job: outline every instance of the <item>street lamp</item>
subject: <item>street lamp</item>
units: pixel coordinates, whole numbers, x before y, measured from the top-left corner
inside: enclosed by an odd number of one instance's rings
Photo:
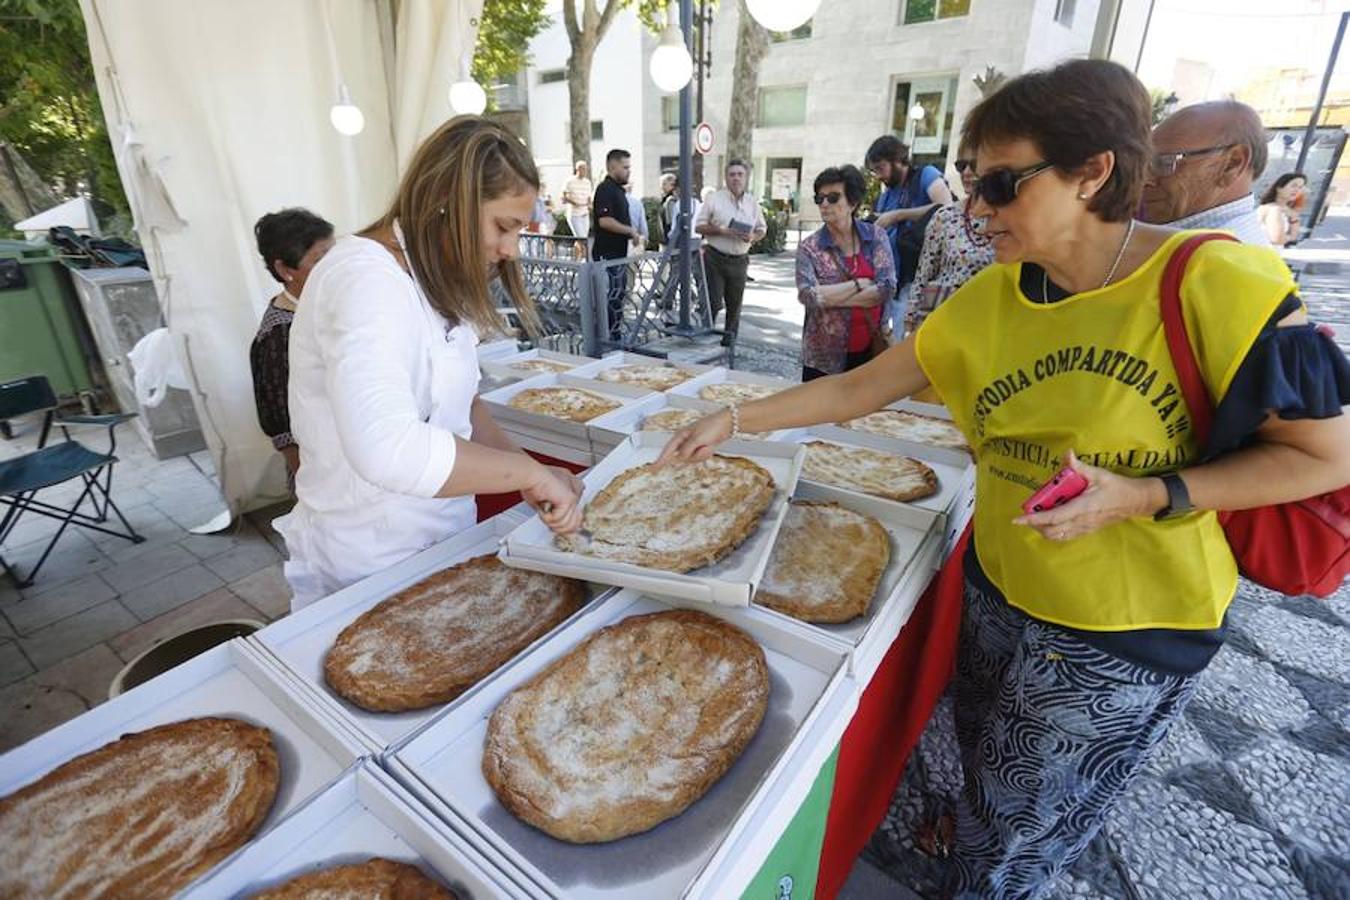
[[[333,127],[341,134],[348,136],[354,136],[362,131],[365,123],[364,116],[360,109],[355,105],[345,82],[340,82],[337,103],[330,108],[330,121]]]
[[[820,5],[820,0],[745,0],[751,16],[762,26],[772,32],[791,32],[811,19]]]
[[[686,45],[678,20],[675,6],[671,5],[668,9],[668,23],[662,34],[659,45],[652,55],[649,65],[649,72],[654,82],[663,92],[670,93],[680,91],[690,82],[693,71],[693,62]]]
[[[922,121],[926,115],[926,110],[922,105],[916,102],[915,104],[911,106],[908,112],[908,117],[912,120],[916,122]]]
[[[487,97],[484,89],[470,76],[470,59],[467,55],[460,65],[460,79],[451,84],[448,97],[452,111],[457,114],[480,115],[486,110]]]

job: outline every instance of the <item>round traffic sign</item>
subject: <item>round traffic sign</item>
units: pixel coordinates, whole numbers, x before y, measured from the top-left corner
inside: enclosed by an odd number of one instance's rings
[[[712,151],[714,144],[714,133],[712,127],[706,122],[702,122],[696,126],[694,133],[694,142],[695,150],[699,153],[705,155]]]

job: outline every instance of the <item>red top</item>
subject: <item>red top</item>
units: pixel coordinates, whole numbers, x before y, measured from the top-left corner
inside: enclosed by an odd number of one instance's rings
[[[847,352],[854,353],[867,350],[870,346],[872,333],[880,328],[882,305],[871,307],[851,307],[850,325]],[[875,270],[872,264],[860,253],[845,258],[845,264],[848,272],[854,278],[875,278]]]

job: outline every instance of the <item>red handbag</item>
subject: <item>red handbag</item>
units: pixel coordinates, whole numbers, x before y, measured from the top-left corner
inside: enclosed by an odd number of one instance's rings
[[[1350,571],[1350,485],[1309,499],[1244,510],[1220,512],[1218,517],[1242,574],[1258,584],[1288,595],[1312,594],[1324,598],[1337,590]],[[1208,233],[1189,238],[1175,251],[1163,273],[1161,311],[1168,346],[1201,448],[1205,446],[1212,427],[1213,406],[1186,332],[1179,293],[1187,261],[1199,246],[1210,240],[1237,240],[1226,234]]]

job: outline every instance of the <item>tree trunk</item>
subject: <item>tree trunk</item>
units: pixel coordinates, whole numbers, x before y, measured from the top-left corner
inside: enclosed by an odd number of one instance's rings
[[[568,64],[569,113],[569,135],[574,161],[586,161],[593,175],[597,173],[590,159],[589,81],[595,49],[603,38],[624,0],[606,0],[603,12],[597,9],[596,0],[582,0],[581,17],[577,18],[577,0],[563,0],[563,21],[572,51]]]
[[[759,66],[770,47],[770,36],[768,31],[757,23],[749,12],[744,1],[738,3],[740,17],[737,36],[736,53],[732,80],[733,88],[728,119],[726,159],[739,158],[751,163],[753,159],[753,131],[756,121]]]

